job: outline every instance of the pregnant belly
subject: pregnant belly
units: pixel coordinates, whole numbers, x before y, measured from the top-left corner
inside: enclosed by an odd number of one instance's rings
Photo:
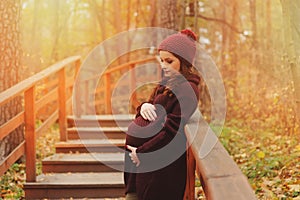
[[[163,126],[159,119],[158,119],[153,122],[151,122],[142,118],[143,117],[139,116],[133,122],[132,121],[128,127],[128,130],[126,136],[126,144],[134,146],[140,146],[144,143],[149,140],[158,133],[160,132],[163,127]]]

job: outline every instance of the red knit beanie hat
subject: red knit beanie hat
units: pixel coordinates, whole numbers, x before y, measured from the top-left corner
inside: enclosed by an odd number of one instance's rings
[[[162,50],[170,52],[179,56],[185,59],[186,60],[191,64],[193,64],[196,51],[196,42],[197,38],[195,34],[195,33],[188,29],[184,29],[178,33],[171,35],[165,39],[161,42],[158,48],[158,51]]]

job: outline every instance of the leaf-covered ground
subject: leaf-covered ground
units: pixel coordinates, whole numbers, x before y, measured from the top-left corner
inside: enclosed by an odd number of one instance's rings
[[[276,134],[271,131],[256,131],[245,129],[230,127],[224,128],[220,139],[224,146],[239,166],[242,171],[248,178],[250,183],[255,191],[258,199],[267,200],[275,199],[276,200],[300,200],[300,150],[299,135],[282,135]],[[21,199],[24,197],[23,184],[25,180],[25,166],[21,163],[15,163],[10,169],[0,180],[1,194],[0,199]],[[37,172],[41,173],[41,159],[49,155],[54,153],[54,145],[59,137],[58,129],[54,127],[37,141],[37,155],[38,161]],[[196,183],[197,189],[198,199],[205,199],[198,179]]]
[[[22,161],[25,159],[21,159],[21,160],[14,164],[0,179],[0,192],[1,190],[0,200],[5,199],[11,200],[18,199],[24,199],[24,195],[23,185],[26,179],[25,172],[25,165]],[[37,147],[36,151],[37,155],[37,173],[40,174],[41,172],[41,163],[42,159],[54,153],[55,149],[54,145],[59,139],[59,134],[57,125],[55,125],[50,129],[49,129],[47,133],[43,134],[37,141]]]
[[[256,131],[247,129],[229,128],[225,128],[220,138],[224,146],[232,156],[244,174],[248,177],[249,181],[257,195],[258,199],[278,199],[282,200],[289,199],[300,199],[300,150],[299,135],[289,135],[287,132],[286,135],[280,135],[270,131]]]

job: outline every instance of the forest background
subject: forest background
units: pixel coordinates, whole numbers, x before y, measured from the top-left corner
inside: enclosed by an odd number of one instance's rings
[[[162,1],[154,0],[48,0],[3,0],[0,4],[1,17],[0,24],[1,47],[0,68],[0,92],[66,57],[73,55],[80,55],[84,58],[98,44],[120,32],[143,27],[161,27],[177,30],[185,28],[190,28],[198,35],[200,44],[211,56],[221,72],[226,91],[227,111],[225,128],[220,138],[227,149],[249,179],[253,188],[260,199],[300,199],[300,156],[299,133],[300,98],[300,2],[296,0],[186,0],[166,0]],[[16,133],[0,142],[1,158],[5,157],[13,148],[14,144],[22,140],[22,136]],[[10,113],[1,108],[1,115],[0,126],[8,118]],[[7,31],[6,23],[14,24],[12,32]],[[15,59],[6,59],[7,54]]]

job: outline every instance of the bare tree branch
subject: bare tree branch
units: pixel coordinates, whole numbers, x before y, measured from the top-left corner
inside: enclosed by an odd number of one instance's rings
[[[248,36],[246,35],[245,35],[243,30],[240,30],[236,27],[235,27],[226,21],[222,19],[215,18],[209,17],[202,15],[199,13],[197,13],[197,17],[208,21],[212,21],[224,24],[225,25],[231,29],[233,31],[239,34],[241,34],[245,36]],[[186,14],[186,16],[192,17],[196,17],[194,15]]]

